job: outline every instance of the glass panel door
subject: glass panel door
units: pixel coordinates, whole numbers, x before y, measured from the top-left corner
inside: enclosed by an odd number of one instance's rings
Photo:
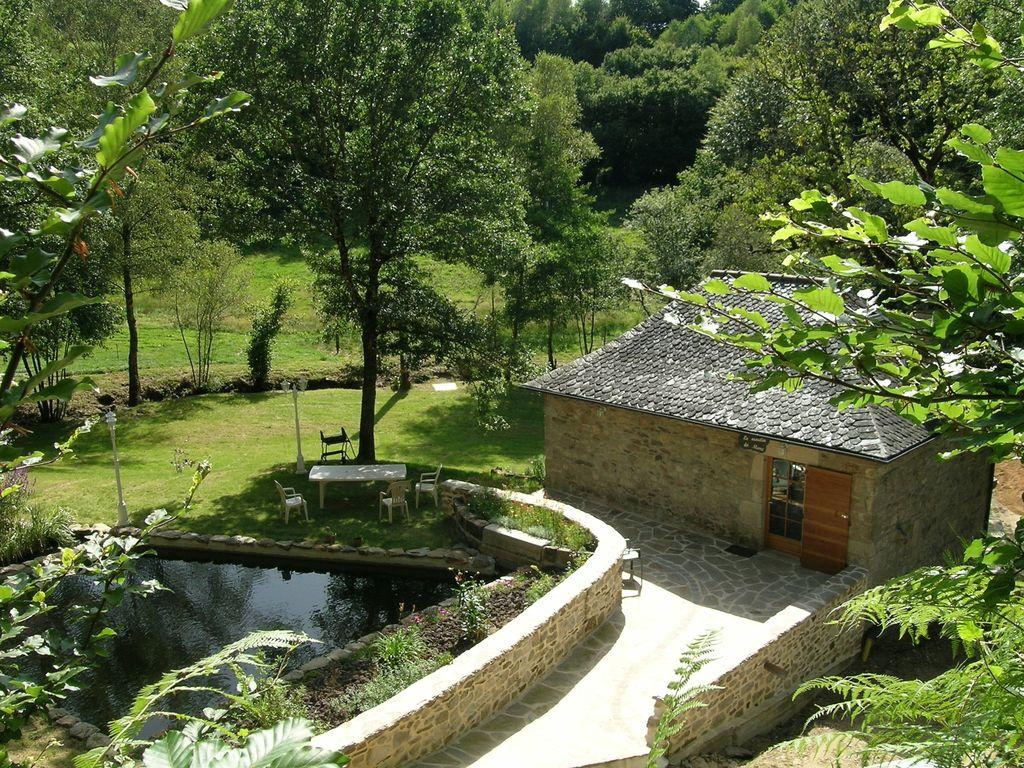
[[[804,512],[804,496],[806,476],[806,469],[804,465],[772,457],[770,484],[767,514],[767,530],[770,544],[777,545],[782,549],[798,552],[801,540]]]

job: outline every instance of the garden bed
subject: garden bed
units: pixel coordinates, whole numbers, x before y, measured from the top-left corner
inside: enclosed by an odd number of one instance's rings
[[[304,697],[309,716],[325,730],[336,726],[379,704],[444,665],[508,623],[562,580],[571,570],[555,574],[543,572],[536,568],[526,568],[488,583],[461,580],[455,597],[405,618],[400,626],[389,627],[367,641],[355,644],[348,654],[304,679]]]

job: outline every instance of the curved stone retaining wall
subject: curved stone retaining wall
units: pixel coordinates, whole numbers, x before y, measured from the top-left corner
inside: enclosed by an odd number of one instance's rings
[[[447,481],[443,486],[441,492],[442,505],[449,513],[455,528],[462,538],[483,554],[494,558],[497,563],[505,568],[516,568],[525,565],[535,565],[542,568],[563,569],[569,565],[574,554],[570,549],[553,546],[549,540],[537,537],[521,531],[509,529],[474,515],[468,511],[466,503],[477,487],[471,484],[457,481]]]
[[[682,729],[671,738],[669,754],[675,759],[743,742],[764,731],[791,714],[801,705],[792,702],[792,693],[807,680],[834,672],[844,666],[860,651],[863,629],[859,626],[842,626],[834,623],[834,609],[868,585],[868,572],[861,567],[848,567],[799,603],[781,611],[764,624],[764,641],[746,657],[719,658],[707,665],[690,683],[720,686],[699,697],[705,706],[685,713]],[[652,741],[657,723],[665,708],[664,699],[660,697],[655,700],[655,711],[649,722],[648,741]]]
[[[342,751],[351,758],[351,768],[397,768],[441,748],[504,707],[563,660],[571,650],[619,608],[621,600],[620,558],[626,541],[607,524],[567,504],[499,490],[509,500],[555,509],[592,532],[597,542],[596,550],[580,568],[497,632],[456,658],[452,663],[423,678],[389,700],[315,739],[316,745]],[[450,481],[444,484],[447,491],[482,492],[488,489]]]

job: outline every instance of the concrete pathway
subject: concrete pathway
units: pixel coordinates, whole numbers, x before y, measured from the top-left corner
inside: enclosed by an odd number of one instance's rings
[[[550,768],[580,768],[599,765],[626,768],[645,765],[647,722],[653,707],[653,697],[663,692],[671,679],[683,648],[696,636],[713,628],[721,631],[716,656],[744,653],[761,644],[763,622],[789,604],[799,605],[800,597],[824,582],[827,576],[800,568],[795,560],[767,550],[748,558],[724,552],[729,543],[706,534],[634,514],[597,507],[571,498],[565,500],[607,521],[643,551],[645,580],[640,591],[636,582],[624,581],[623,607],[548,676],[531,688],[517,701],[446,748],[417,763],[413,768],[510,768],[517,765]]]

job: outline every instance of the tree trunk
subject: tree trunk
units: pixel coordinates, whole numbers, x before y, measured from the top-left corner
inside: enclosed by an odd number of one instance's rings
[[[376,462],[375,442],[376,390],[378,373],[377,324],[377,315],[376,308],[372,306],[363,311],[361,334],[363,363],[358,453],[356,463],[367,464]]]
[[[133,279],[130,266],[130,249],[131,241],[129,233],[123,232],[124,259],[122,272],[125,303],[126,321],[129,339],[128,358],[128,407],[133,407],[141,403],[141,387],[138,358],[139,348],[139,340],[137,322],[134,307]]]
[[[410,390],[412,385],[411,378],[411,370],[408,364],[407,355],[403,352],[399,352],[399,373],[398,392],[406,392]]]
[[[554,370],[557,366],[557,365],[554,355],[553,340],[554,328],[554,318],[549,316],[547,324],[547,342],[548,364],[549,370]]]

